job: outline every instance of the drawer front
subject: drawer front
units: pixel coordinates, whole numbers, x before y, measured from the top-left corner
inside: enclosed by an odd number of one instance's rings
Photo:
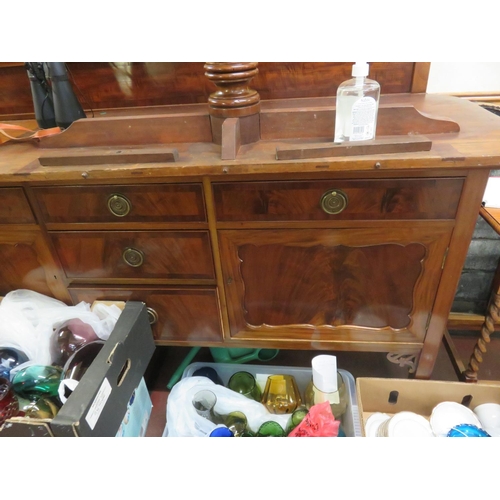
[[[208,231],[158,231],[152,232],[130,231],[105,231],[71,232],[50,232],[51,238],[67,277],[88,279],[103,278],[180,279],[214,279],[215,276]]]
[[[222,342],[222,332],[218,294],[216,288],[210,287],[129,288],[125,289],[109,287],[76,288],[68,289],[75,304],[83,301],[91,303],[95,300],[141,301],[146,304],[154,337],[157,342],[166,341],[181,341]]]
[[[338,180],[271,182],[215,183],[213,189],[216,208],[217,221],[291,221],[314,220],[380,220],[403,219],[454,219],[457,209],[464,181],[462,178],[442,178],[440,179],[406,179]]]
[[[94,223],[117,222],[205,222],[206,218],[202,188],[201,184],[166,184],[164,185],[101,186],[68,186],[47,188],[43,187],[35,188],[34,192],[44,221],[48,223]]]
[[[0,188],[0,224],[34,224],[36,221],[24,193],[23,188]]]

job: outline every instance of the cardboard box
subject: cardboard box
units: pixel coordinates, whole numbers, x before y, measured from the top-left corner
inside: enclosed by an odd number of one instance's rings
[[[143,378],[136,389],[133,393],[128,403],[126,412],[118,431],[115,437],[144,437],[146,433],[153,406],[146,384]]]
[[[402,411],[410,411],[429,418],[434,407],[438,404],[445,401],[457,402],[463,404],[472,410],[477,406],[484,403],[500,403],[500,383],[469,383],[408,379],[393,379],[360,377],[356,381],[358,408],[360,416],[363,437],[365,434],[365,423],[368,417],[377,411],[392,415]]]
[[[6,421],[0,430],[0,437],[48,436],[73,437],[115,437],[126,412],[131,397],[141,380],[155,349],[155,345],[145,304],[141,302],[127,302],[109,338],[75,389],[53,420],[14,417]]]

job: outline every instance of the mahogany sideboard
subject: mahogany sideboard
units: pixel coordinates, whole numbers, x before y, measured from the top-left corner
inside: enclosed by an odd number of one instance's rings
[[[261,101],[249,120],[216,117],[205,104],[167,106],[79,120],[59,134],[37,141],[3,143],[0,148],[0,295],[19,288],[31,289],[69,303],[98,300],[140,300],[147,304],[157,345],[255,347],[388,352],[393,360],[410,359],[416,378],[430,378],[476,221],[490,169],[500,168],[500,129],[495,116],[473,103],[453,97],[421,94],[382,95],[376,146],[408,139],[407,149],[331,150],[336,100],[328,97]],[[425,137],[428,149],[412,150],[412,138]],[[259,137],[250,137],[256,125]]]

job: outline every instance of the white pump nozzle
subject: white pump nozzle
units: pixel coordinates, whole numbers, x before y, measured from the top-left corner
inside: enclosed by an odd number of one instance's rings
[[[369,72],[369,64],[366,62],[358,62],[353,65],[352,70],[352,76],[357,77],[364,77],[368,76]]]

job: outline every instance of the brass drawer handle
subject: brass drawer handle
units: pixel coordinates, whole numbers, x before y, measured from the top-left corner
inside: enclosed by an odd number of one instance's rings
[[[153,308],[147,307],[147,312],[150,325],[153,325],[157,323],[159,318],[157,313]]]
[[[144,260],[144,255],[142,251],[129,247],[124,250],[122,256],[126,264],[132,267],[139,267],[143,264]]]
[[[341,213],[347,206],[348,202],[348,198],[346,194],[342,191],[337,189],[333,189],[328,191],[323,194],[320,202],[322,210],[325,212],[333,215]]]
[[[127,215],[130,211],[132,207],[131,202],[124,196],[120,194],[112,194],[108,199],[107,205],[110,212],[114,215],[118,217],[123,217]]]

